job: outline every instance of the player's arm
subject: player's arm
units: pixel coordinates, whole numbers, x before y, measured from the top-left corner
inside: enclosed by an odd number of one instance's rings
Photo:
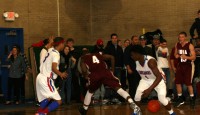
[[[81,58],[80,63],[81,71],[84,78],[87,79],[88,77],[88,70],[85,63],[84,64],[84,60],[85,59]]]
[[[63,72],[61,72],[57,69],[58,63],[54,62],[52,64],[52,71],[56,74],[62,78],[62,79],[67,77],[67,73],[65,72],[61,73]]]
[[[178,53],[177,47],[177,43],[176,42],[174,53],[175,58],[179,58],[180,56]]]
[[[151,59],[150,61],[149,59],[148,65],[150,69],[151,69],[153,73],[156,77],[156,79],[153,83],[149,88],[149,89],[153,90],[160,82],[162,80],[162,76],[158,68],[157,67],[157,63],[155,59]]]
[[[153,83],[148,89],[144,90],[142,96],[143,98],[148,97],[148,96],[151,92],[160,82],[162,78],[161,74],[158,69],[157,67],[157,63],[155,59],[151,59],[150,61],[149,59],[148,65],[150,69],[151,69],[153,73],[156,77],[156,79]]]
[[[106,60],[110,60],[111,62],[111,68],[114,74],[115,62],[114,56],[108,54],[104,54],[102,55],[105,61]]]
[[[194,47],[191,43],[189,46],[190,54],[191,52],[190,56],[182,55],[181,56],[182,60],[183,59],[191,60],[192,61],[196,59],[196,54],[194,48]]]

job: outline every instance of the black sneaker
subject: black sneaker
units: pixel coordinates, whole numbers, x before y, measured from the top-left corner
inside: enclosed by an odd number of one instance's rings
[[[190,108],[193,109],[194,109],[195,105],[195,99],[196,98],[192,97],[190,99]]]
[[[182,97],[178,97],[177,101],[175,103],[175,107],[179,107],[184,104],[184,101]]]
[[[79,106],[79,111],[80,115],[86,115],[87,114],[87,110],[86,110],[81,106],[80,108]]]

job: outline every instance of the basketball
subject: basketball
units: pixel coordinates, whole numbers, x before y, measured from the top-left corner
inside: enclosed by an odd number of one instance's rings
[[[160,104],[158,100],[153,100],[149,101],[147,106],[149,107],[147,107],[150,112],[154,113],[159,111],[160,109]]]

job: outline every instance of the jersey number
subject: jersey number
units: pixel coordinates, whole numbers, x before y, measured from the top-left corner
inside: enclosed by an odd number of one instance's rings
[[[97,63],[98,65],[99,61],[99,60],[96,56],[92,56],[93,63]]]

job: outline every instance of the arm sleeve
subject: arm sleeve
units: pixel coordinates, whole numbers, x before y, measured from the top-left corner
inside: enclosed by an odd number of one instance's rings
[[[60,55],[57,53],[53,53],[53,62],[54,62],[58,64],[59,64],[60,59]]]
[[[22,54],[23,59],[26,67],[26,69],[30,68],[30,66],[27,58],[25,54]]]

